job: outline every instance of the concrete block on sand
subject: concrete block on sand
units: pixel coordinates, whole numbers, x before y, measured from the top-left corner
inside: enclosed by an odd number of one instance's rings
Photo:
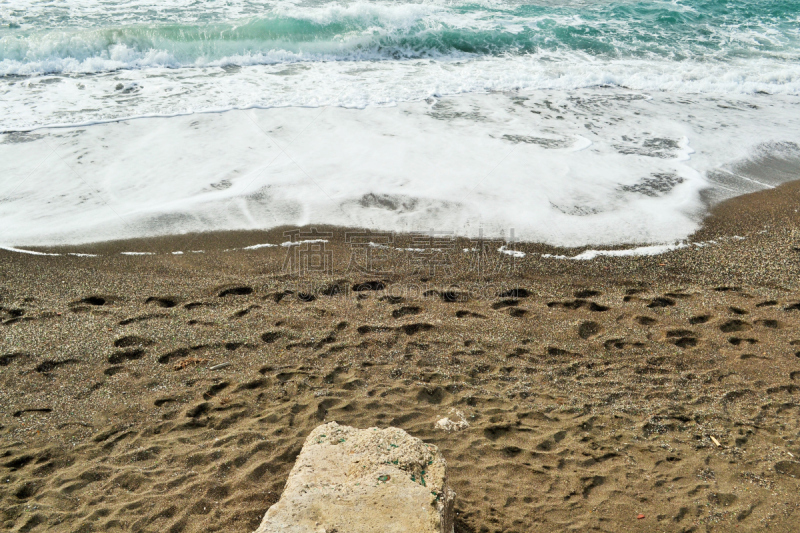
[[[453,533],[453,493],[447,486],[446,464],[437,447],[424,442],[395,427],[359,429],[331,422],[315,428],[307,438],[288,479],[280,500],[269,509],[256,533]]]

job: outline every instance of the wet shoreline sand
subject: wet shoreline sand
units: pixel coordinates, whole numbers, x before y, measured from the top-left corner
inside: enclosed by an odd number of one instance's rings
[[[9,531],[253,531],[269,505],[277,499],[304,437],[327,419],[361,427],[395,425],[442,448],[456,492],[457,531],[792,531],[800,518],[800,406],[800,186],[795,181],[775,189],[736,198],[717,206],[687,247],[651,257],[599,257],[590,261],[547,258],[540,254],[576,256],[580,251],[518,243],[525,258],[499,253],[494,243],[485,263],[475,264],[470,253],[457,253],[438,271],[420,271],[411,251],[381,257],[397,269],[381,275],[347,271],[353,252],[340,228],[316,228],[334,233],[325,248],[334,267],[331,273],[309,272],[300,281],[283,271],[289,246],[223,251],[285,240],[285,227],[268,232],[232,232],[107,243],[45,251],[93,253],[99,257],[41,256],[0,251],[0,524]],[[460,431],[435,430],[437,420],[463,418],[470,426]],[[413,247],[412,236],[401,236],[393,247]],[[475,245],[464,240],[455,251]],[[119,255],[131,251],[155,255]]]

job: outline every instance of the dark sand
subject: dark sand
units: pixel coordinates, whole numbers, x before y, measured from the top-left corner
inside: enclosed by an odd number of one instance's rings
[[[800,525],[800,187],[795,183],[720,204],[694,240],[713,243],[649,257],[604,257],[589,261],[544,259],[538,253],[579,253],[523,244],[523,260],[492,252],[478,271],[469,254],[453,253],[447,272],[417,272],[406,251],[388,258],[396,271],[377,276],[346,270],[351,252],[338,228],[328,245],[334,272],[308,274],[299,281],[282,271],[287,248],[223,251],[259,243],[285,241],[283,230],[174,237],[75,247],[72,251],[99,253],[101,257],[37,256],[0,251],[0,529],[14,531],[251,532],[280,493],[306,434],[326,419],[360,427],[394,425],[442,448],[456,493],[457,532],[652,531],[798,531]],[[459,421],[462,412],[470,427],[448,433],[433,427],[443,416]],[[122,256],[119,251],[153,252],[147,256]],[[397,246],[413,245],[408,235]]]

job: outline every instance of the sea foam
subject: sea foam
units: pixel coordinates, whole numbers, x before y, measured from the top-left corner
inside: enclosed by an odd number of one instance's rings
[[[261,229],[284,225],[333,224],[396,231],[442,231],[465,235],[515,235],[517,239],[567,246],[671,243],[685,238],[698,227],[706,208],[702,191],[715,190],[717,200],[751,190],[754,170],[746,162],[798,154],[796,114],[793,97],[683,98],[606,88],[572,92],[536,91],[460,96],[364,110],[288,108],[143,119],[76,128],[48,129],[0,136],[0,156],[4,178],[0,184],[0,243],[13,246],[70,243],[214,230]],[[724,169],[727,182],[714,177]]]

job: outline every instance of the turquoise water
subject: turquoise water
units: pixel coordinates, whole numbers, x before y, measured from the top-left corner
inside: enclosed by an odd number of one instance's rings
[[[164,115],[258,107],[382,106],[459,94],[548,89],[567,90],[611,86],[634,90],[716,95],[800,94],[800,1],[770,1],[541,2],[525,3],[503,0],[479,2],[311,2],[231,0],[221,1],[167,0],[37,2],[0,3],[0,96],[6,112],[0,118],[0,131],[24,129],[45,125],[86,123],[147,115]]]
[[[511,2],[459,3],[452,4],[371,2],[309,4],[230,2],[176,3],[165,7],[79,2],[68,8],[53,3],[17,9],[3,8],[0,33],[0,74],[33,74],[67,72],[88,72],[161,66],[175,68],[208,65],[244,65],[290,61],[469,58],[479,56],[513,56],[580,53],[596,60],[644,59],[648,60],[721,62],[739,59],[763,59],[791,62],[798,60],[800,22],[800,1],[715,1],[663,2],[545,2],[530,4]]]

